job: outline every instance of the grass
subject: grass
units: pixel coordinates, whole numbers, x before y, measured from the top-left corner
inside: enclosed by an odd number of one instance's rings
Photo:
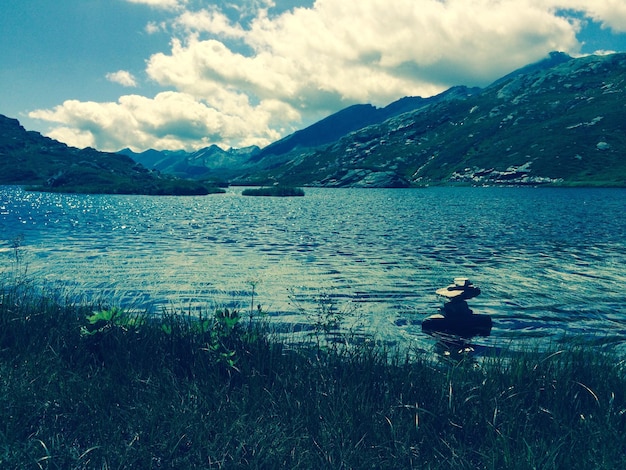
[[[106,305],[78,305],[54,292],[42,292],[24,277],[9,272],[0,288],[0,469],[75,469],[176,468],[195,469],[267,468],[490,469],[621,468],[626,462],[626,382],[622,361],[611,354],[577,348],[489,357],[479,364],[471,359],[446,362],[387,350],[371,341],[354,346],[331,342],[291,345],[276,339],[258,313],[218,310],[198,319],[179,311],[148,317]]]

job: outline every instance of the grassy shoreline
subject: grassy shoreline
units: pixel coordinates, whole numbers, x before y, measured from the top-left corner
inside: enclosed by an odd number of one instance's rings
[[[383,349],[372,342],[352,346],[323,341],[294,347],[276,339],[264,321],[221,309],[199,319],[174,311],[149,320],[106,305],[77,305],[53,292],[41,294],[26,280],[0,285],[0,467],[10,469],[211,468],[407,468],[445,469],[620,468],[626,461],[626,380],[623,361],[611,354],[577,348],[540,353],[530,351],[506,357],[489,357],[479,364],[472,361],[439,362]]]

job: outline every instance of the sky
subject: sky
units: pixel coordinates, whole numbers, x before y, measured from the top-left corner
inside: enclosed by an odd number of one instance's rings
[[[23,126],[73,146],[115,151],[128,147],[138,152],[150,148],[189,151],[215,144],[225,149],[257,145],[262,147],[350,105],[368,103],[381,107],[405,96],[431,96],[456,85],[485,86],[513,70],[546,57],[552,51],[562,51],[576,57],[596,53],[626,52],[626,0],[109,0],[3,0],[0,9],[0,113],[19,120]]]

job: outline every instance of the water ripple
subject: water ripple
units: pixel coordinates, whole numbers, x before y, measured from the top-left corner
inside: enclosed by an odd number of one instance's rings
[[[470,276],[484,293],[470,303],[474,311],[493,315],[495,322],[492,337],[479,340],[485,345],[536,338],[552,342],[573,336],[622,347],[626,342],[626,310],[622,302],[626,260],[626,222],[623,210],[626,191],[618,189],[444,188],[409,190],[308,189],[306,198],[245,198],[237,188],[211,197],[181,197],[84,196],[25,192],[16,187],[0,187],[0,229],[4,239],[0,252],[8,259],[11,239],[22,233],[30,269],[51,283],[85,298],[113,298],[122,304],[167,308],[174,306],[194,309],[222,305],[247,305],[254,284],[256,302],[260,302],[276,321],[305,326],[307,314],[315,314],[323,293],[345,311],[356,311],[366,327],[389,339],[407,341],[419,348],[428,346],[432,340],[420,332],[421,320],[441,305],[433,292],[456,276]]]

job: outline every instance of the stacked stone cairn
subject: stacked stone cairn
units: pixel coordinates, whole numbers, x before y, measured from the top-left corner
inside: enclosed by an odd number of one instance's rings
[[[461,321],[466,320],[473,314],[466,301],[481,294],[480,288],[474,286],[468,278],[455,278],[454,283],[446,287],[438,289],[436,293],[446,298],[444,305],[440,310],[440,313],[450,320],[457,320]]]

